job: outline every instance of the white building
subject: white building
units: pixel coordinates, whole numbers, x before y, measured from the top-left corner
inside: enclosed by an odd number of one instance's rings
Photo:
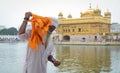
[[[113,33],[120,33],[120,24],[118,23],[112,23],[111,26],[110,32]]]
[[[19,41],[21,39],[17,36],[19,35],[0,35],[0,42],[12,42]]]
[[[112,23],[111,26],[110,32],[114,34],[115,35],[112,35],[114,40],[120,40],[120,24],[118,23]]]

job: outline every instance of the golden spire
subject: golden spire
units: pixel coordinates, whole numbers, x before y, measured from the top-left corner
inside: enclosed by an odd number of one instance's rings
[[[108,8],[106,13],[108,14],[112,14],[108,11],[110,10]]]
[[[97,9],[99,9],[98,6],[97,4]]]
[[[91,10],[91,4],[90,2],[89,7]]]
[[[98,6],[97,4],[96,9],[96,11],[98,12],[102,12],[101,11]]]
[[[111,16],[111,11],[110,13],[108,8],[107,11],[103,14],[106,16]]]
[[[109,12],[109,9],[107,9],[107,12]]]

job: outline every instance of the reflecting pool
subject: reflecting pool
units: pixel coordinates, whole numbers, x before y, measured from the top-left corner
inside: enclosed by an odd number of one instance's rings
[[[58,70],[60,71],[58,72],[75,73],[120,73],[120,46],[89,46],[85,45],[87,46],[71,45],[57,45],[56,48],[56,58],[58,58],[62,63]]]
[[[58,67],[54,67],[52,63],[48,62],[47,71],[47,73],[120,73],[120,46],[91,46],[71,45],[55,45],[55,48],[54,55],[57,59],[61,61],[61,65]],[[17,43],[0,43],[0,73],[23,73],[23,69],[25,58],[26,52],[26,48],[25,50],[27,43],[25,42]]]

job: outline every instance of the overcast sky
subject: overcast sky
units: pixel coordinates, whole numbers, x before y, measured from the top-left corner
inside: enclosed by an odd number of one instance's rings
[[[71,13],[74,19],[75,18],[79,18],[80,16],[80,12],[84,12],[85,11],[89,8],[89,4],[91,3],[92,8],[96,8],[98,4],[98,8],[101,9],[102,13],[103,14],[108,8],[112,15],[112,22],[116,22],[120,23],[120,0],[0,0],[0,25],[2,25],[8,28],[9,27],[14,27],[19,28],[23,20],[25,12],[31,11],[32,13],[37,14],[43,16],[47,16],[58,17],[58,13],[61,12],[63,13],[64,17],[67,17],[69,13]]]

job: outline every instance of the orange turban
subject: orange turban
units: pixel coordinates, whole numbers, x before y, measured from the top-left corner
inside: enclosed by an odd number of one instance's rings
[[[32,14],[32,19],[28,21],[32,23],[32,31],[31,36],[28,43],[31,48],[35,50],[38,50],[38,45],[40,42],[43,46],[44,44],[43,37],[46,33],[47,34],[48,29],[50,24],[51,24],[51,19],[47,17],[37,16],[39,15]]]

